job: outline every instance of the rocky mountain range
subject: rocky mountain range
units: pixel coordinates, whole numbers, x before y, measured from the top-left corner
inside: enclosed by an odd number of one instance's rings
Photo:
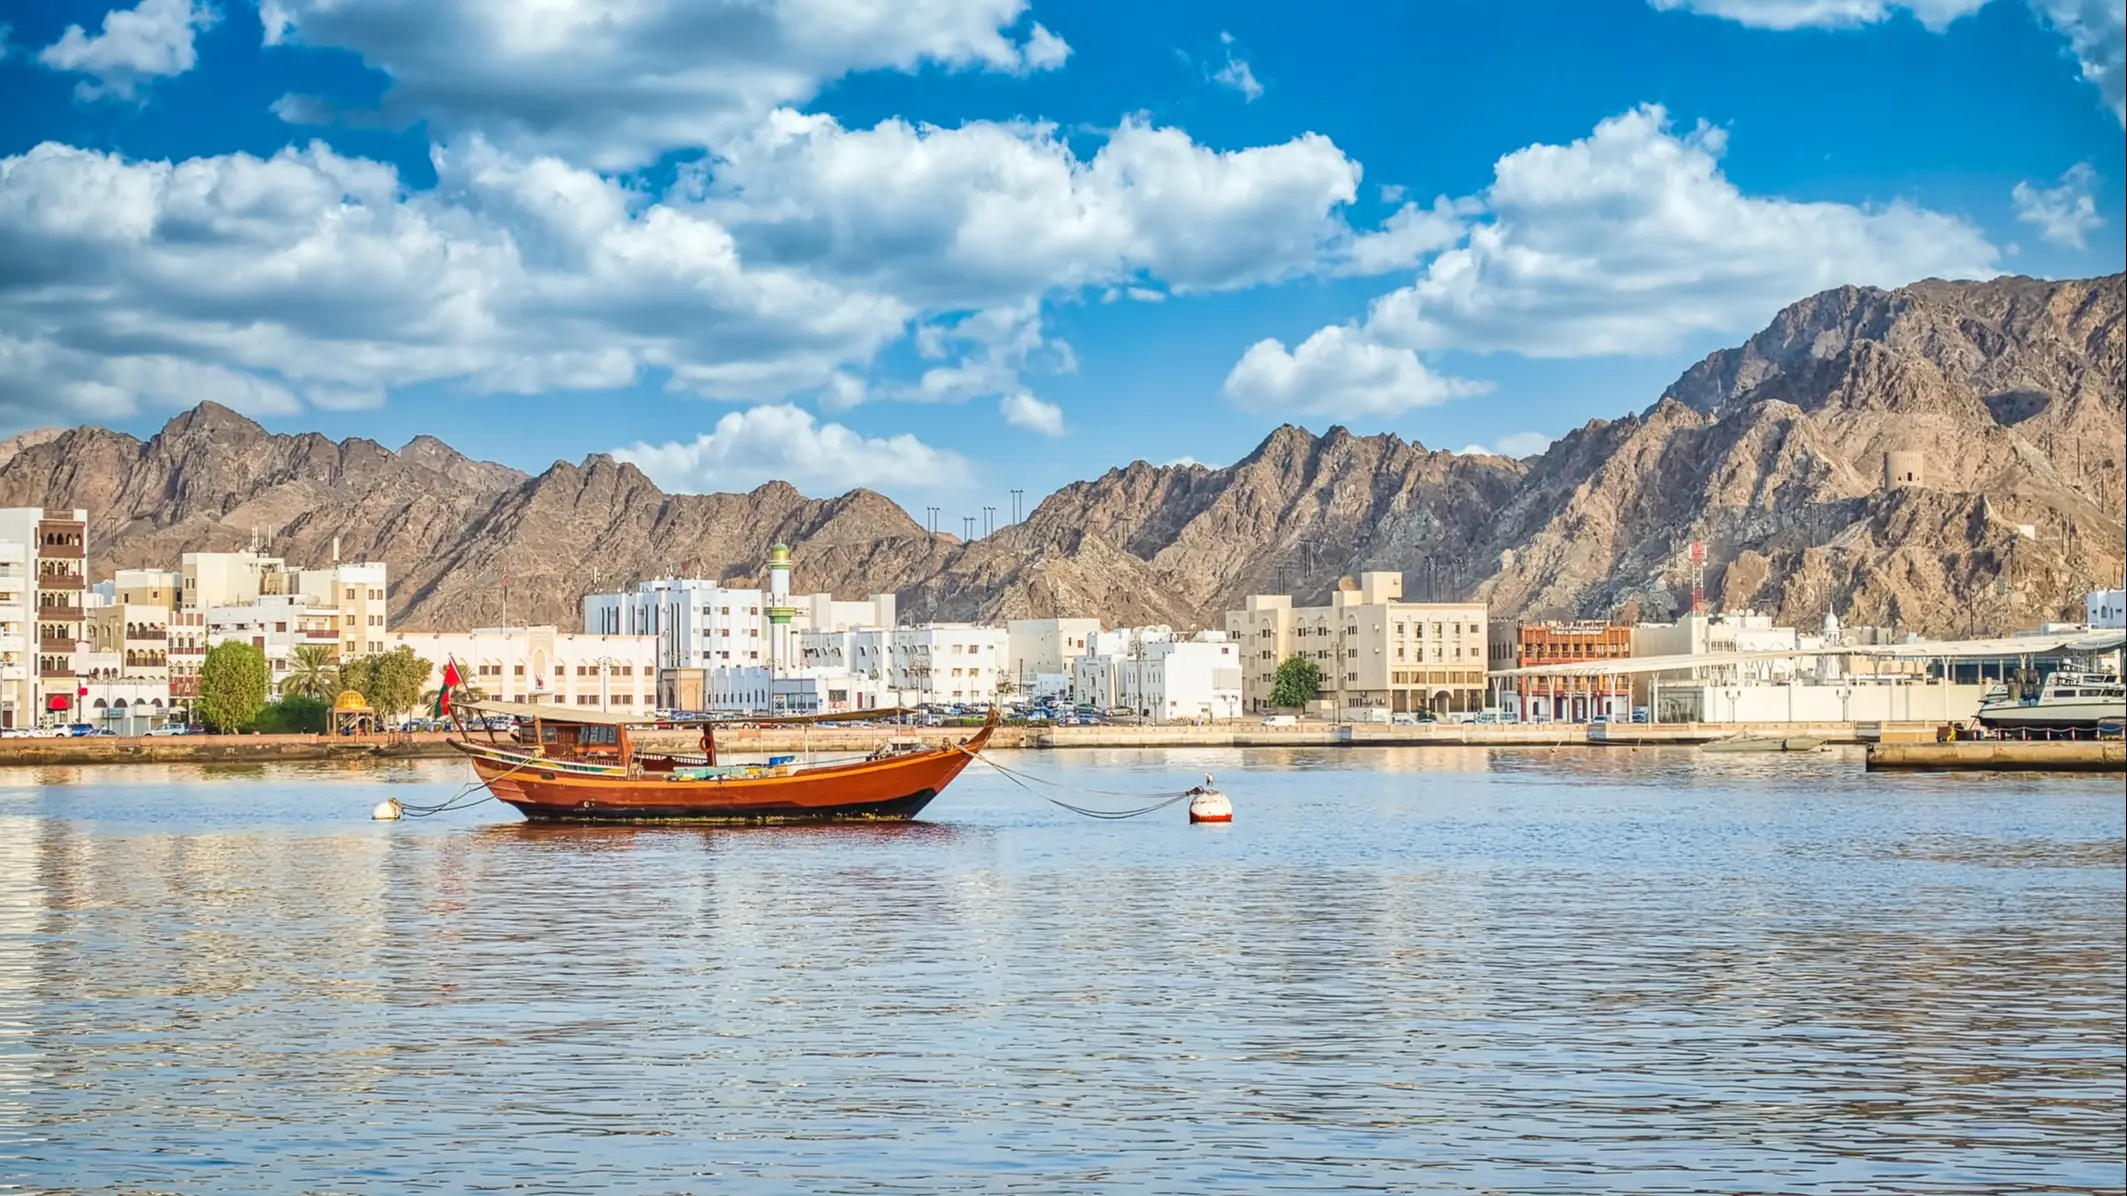
[[[1895,290],[1840,288],[1794,303],[1751,340],[1695,364],[1644,412],[1579,428],[1528,460],[1439,451],[1393,436],[1282,427],[1229,467],[1131,465],[1047,495],[1024,522],[971,542],[928,532],[892,501],[867,490],[814,500],[779,482],[743,494],[667,495],[635,468],[599,454],[531,476],[421,436],[395,451],[369,440],[271,434],[228,409],[203,403],[144,441],[97,427],[32,431],[0,443],[0,504],[89,508],[94,572],[173,562],[182,551],[241,548],[263,533],[276,553],[303,565],[323,562],[337,540],[343,557],[388,562],[398,625],[436,627],[532,621],[574,625],[582,593],[664,573],[758,579],[771,542],[794,545],[800,586],[850,596],[895,591],[906,617],[984,619],[1083,613],[1113,622],[1216,626],[1245,593],[1283,589],[1310,600],[1359,569],[1403,570],[1407,597],[1482,598],[1498,616],[1651,618],[1670,615],[1688,598],[1688,545],[1705,543],[1709,598],[1730,609],[1753,607],[1805,625],[1825,614],[1947,635],[2072,615],[2088,587],[2118,583],[2127,561],[2127,385],[2127,275],[2072,281],[1924,282]],[[1894,450],[1920,454],[1921,485],[1885,486],[1883,457]]]

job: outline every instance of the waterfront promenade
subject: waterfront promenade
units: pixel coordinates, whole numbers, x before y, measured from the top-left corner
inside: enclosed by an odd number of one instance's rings
[[[1673,724],[1656,726],[1617,724],[1429,724],[1417,726],[1311,723],[1270,727],[1252,721],[1210,725],[1003,726],[994,735],[993,747],[1039,749],[1197,747],[1466,746],[1548,748],[1571,746],[1690,746],[1749,732],[1818,738],[1835,745],[1934,740],[1933,723]],[[310,735],[212,735],[132,738],[16,739],[0,741],[0,765],[253,762],[375,758],[386,759],[454,758],[443,732],[391,738],[339,739]],[[971,727],[821,727],[806,729],[786,727],[729,727],[718,730],[719,750],[733,756],[789,752],[838,753],[870,750],[889,739],[944,744],[966,738]],[[693,732],[669,731],[645,733],[639,741],[654,750],[688,750],[697,742]]]

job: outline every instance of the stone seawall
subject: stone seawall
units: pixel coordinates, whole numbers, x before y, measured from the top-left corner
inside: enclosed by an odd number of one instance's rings
[[[2127,772],[2127,743],[2116,741],[1978,741],[1935,743],[1883,743],[1870,748],[1865,766],[1871,771],[1898,770],[1937,771],[2038,771]]]
[[[1503,748],[1602,745],[1627,747],[1692,746],[1746,732],[1819,738],[1831,743],[1887,743],[1904,739],[1934,739],[1933,724],[1822,723],[1790,724],[1569,725],[1429,724],[1419,726],[1306,724],[1273,727],[1247,721],[1230,725],[999,727],[991,746],[1008,749],[1486,746]],[[257,762],[327,760],[454,758],[443,733],[396,737],[389,741],[262,735],[0,740],[0,765]],[[718,732],[719,752],[733,758],[797,752],[831,754],[868,752],[890,738],[944,745],[965,740],[974,728],[873,727],[859,728],[822,726],[808,729],[784,727],[729,727]],[[639,733],[637,741],[653,751],[696,751],[699,735],[684,730]]]

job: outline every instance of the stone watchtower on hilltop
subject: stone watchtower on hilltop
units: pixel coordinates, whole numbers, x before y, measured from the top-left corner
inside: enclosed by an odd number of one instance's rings
[[[1893,450],[1884,455],[1883,490],[1888,491],[1926,486],[1924,454],[1916,450]]]

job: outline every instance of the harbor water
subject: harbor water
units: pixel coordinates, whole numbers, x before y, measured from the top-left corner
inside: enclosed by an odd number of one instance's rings
[[[1422,749],[1015,752],[1004,763],[1073,785],[1072,803],[1120,806],[1217,777],[1235,821],[1192,827],[1181,805],[1137,821],[1095,822],[1045,804],[978,763],[911,825],[755,829],[532,827],[493,802],[425,821],[369,822],[378,801],[439,802],[468,777],[457,763],[0,769],[0,1191],[253,1193],[1114,1191],[2106,1192],[2127,1187],[2127,809],[2117,777],[1866,775],[1855,752],[1716,756],[1684,749]]]

